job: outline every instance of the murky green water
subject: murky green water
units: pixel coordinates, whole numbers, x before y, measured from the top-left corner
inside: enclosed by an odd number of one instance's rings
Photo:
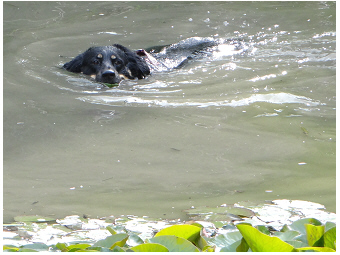
[[[76,2],[4,2],[4,86],[3,90],[4,128],[4,221],[11,221],[12,217],[23,214],[53,215],[59,217],[74,214],[86,214],[92,217],[125,214],[170,218],[184,217],[182,210],[192,206],[229,204],[240,201],[260,201],[274,199],[302,199],[324,204],[331,211],[335,211],[335,181],[336,55],[335,2]],[[244,53],[232,52],[223,47],[213,56],[173,72],[155,74],[145,80],[124,82],[118,88],[106,89],[82,76],[64,71],[59,66],[91,46],[118,43],[134,49],[173,43],[192,36],[243,39],[249,49]]]

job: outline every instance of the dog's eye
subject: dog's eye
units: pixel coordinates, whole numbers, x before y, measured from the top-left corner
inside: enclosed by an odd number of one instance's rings
[[[116,60],[115,63],[114,63],[117,68],[119,68],[123,66],[123,62],[120,60]]]
[[[95,59],[90,62],[94,65],[99,65],[100,63],[101,62],[97,59]]]

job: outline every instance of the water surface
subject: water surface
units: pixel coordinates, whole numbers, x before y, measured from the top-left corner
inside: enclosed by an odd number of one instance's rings
[[[25,214],[53,215],[57,218],[72,214],[85,214],[91,217],[126,214],[143,215],[167,218],[185,218],[184,210],[192,206],[230,204],[240,201],[261,201],[275,199],[302,199],[324,204],[331,211],[335,211],[335,123],[336,111],[335,2],[233,2],[4,2],[4,172],[4,221],[11,221],[14,216]],[[123,82],[118,88],[106,88],[86,77],[60,69],[61,65],[91,46],[118,43],[134,49],[174,43],[190,37],[206,37],[242,40],[247,50],[239,52],[226,46],[218,48],[213,55],[172,72],[156,73],[144,80]]]

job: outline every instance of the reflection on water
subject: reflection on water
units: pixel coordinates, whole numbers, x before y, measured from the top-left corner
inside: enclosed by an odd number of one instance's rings
[[[19,214],[55,214],[57,218],[72,214],[89,214],[93,217],[115,214],[131,214],[170,218],[183,217],[182,210],[192,206],[228,204],[244,200],[301,199],[325,204],[328,210],[335,210],[335,78],[336,60],[335,3],[329,2],[194,2],[59,2],[6,2],[4,7],[4,217],[7,222]],[[185,38],[209,38],[223,42],[201,59],[190,63],[181,69],[154,73],[145,80],[124,81],[118,87],[108,88],[86,76],[70,73],[60,68],[64,63],[91,46],[119,43],[133,49],[178,43]]]

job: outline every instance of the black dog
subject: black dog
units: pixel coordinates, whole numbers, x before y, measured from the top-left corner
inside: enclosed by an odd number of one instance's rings
[[[240,42],[236,40],[217,40],[213,38],[192,37],[171,45],[158,46],[152,47],[146,50],[142,50],[132,51],[125,47],[119,44],[115,44],[111,46],[92,47],[69,62],[63,65],[66,70],[77,73],[81,73],[92,76],[96,81],[111,84],[119,84],[122,79],[142,79],[149,75],[153,71],[167,71],[181,67],[193,59],[201,58],[208,55],[212,51],[214,46],[227,43],[235,46],[235,49],[240,47]]]
[[[94,77],[96,81],[112,84],[118,84],[123,79],[136,79],[134,78],[142,79],[150,74],[150,69],[144,59],[137,55],[137,53],[130,50],[123,46],[118,44],[111,45],[113,46],[93,47],[89,48],[88,50],[74,58],[74,59],[63,66],[66,70],[77,73],[82,73]]]

